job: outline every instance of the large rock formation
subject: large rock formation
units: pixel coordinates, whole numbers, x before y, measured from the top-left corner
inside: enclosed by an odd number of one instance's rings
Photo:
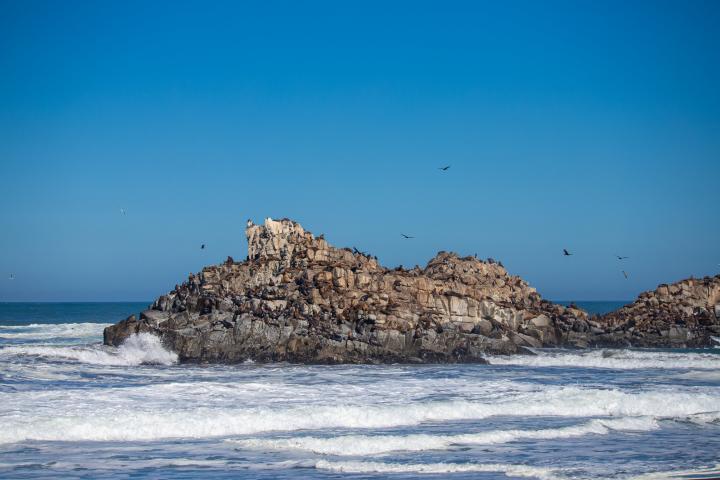
[[[589,338],[590,345],[599,346],[672,347],[706,347],[715,343],[711,337],[720,335],[720,275],[698,279],[690,278],[671,284],[662,284],[656,290],[645,292],[639,295],[636,301],[597,319],[591,319],[590,324],[596,323],[602,330],[593,330],[596,334]]]
[[[374,257],[354,249],[335,248],[292,221],[267,219],[263,225],[247,224],[248,259],[241,263],[229,260],[221,265],[207,267],[159,299],[137,319],[133,316],[105,330],[105,344],[118,345],[134,332],[149,332],[159,335],[166,346],[178,353],[181,361],[240,362],[250,359],[258,361],[327,362],[483,362],[483,355],[515,353],[527,346],[585,345],[589,326],[585,312],[549,303],[519,277],[509,275],[502,264],[441,252],[422,269],[383,268]]]
[[[207,362],[279,361],[331,363],[340,362],[482,362],[485,354],[508,354],[524,351],[523,347],[652,346],[710,346],[712,335],[720,334],[720,276],[698,280],[690,279],[641,294],[636,302],[608,315],[589,318],[584,311],[547,302],[521,278],[509,275],[501,263],[441,252],[422,269],[383,268],[374,257],[354,249],[335,248],[292,221],[267,219],[263,225],[247,224],[248,259],[240,263],[229,258],[224,264],[207,267],[167,294],[160,297],[137,320],[134,315],[104,331],[105,344],[118,345],[133,333],[148,332],[159,335],[166,346],[179,354],[180,361]]]

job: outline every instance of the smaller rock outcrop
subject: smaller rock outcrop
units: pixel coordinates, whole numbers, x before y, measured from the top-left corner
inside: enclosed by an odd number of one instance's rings
[[[591,319],[590,324],[603,331],[595,330],[595,334],[590,339],[590,344],[600,346],[669,347],[705,347],[715,344],[711,337],[720,335],[720,275],[699,279],[691,278],[670,284],[663,284],[653,291],[642,292],[633,303],[598,318]]]

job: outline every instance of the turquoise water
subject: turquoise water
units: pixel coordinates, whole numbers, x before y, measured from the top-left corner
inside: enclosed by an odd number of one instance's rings
[[[372,366],[234,365],[178,365],[174,353],[166,351],[154,336],[133,337],[119,348],[101,346],[102,330],[107,325],[145,308],[147,303],[114,304],[0,304],[0,478],[138,478],[367,479],[384,478],[521,479],[669,478],[671,472],[712,469],[720,460],[720,349],[702,351],[660,350],[539,350],[536,356],[491,357],[489,365]]]

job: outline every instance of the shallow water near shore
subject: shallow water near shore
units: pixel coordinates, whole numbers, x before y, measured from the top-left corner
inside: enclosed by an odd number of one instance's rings
[[[0,478],[339,478],[663,478],[716,467],[720,460],[720,350],[543,350],[535,356],[489,357],[490,365],[366,366],[234,365],[176,365],[176,357],[148,334],[135,337],[119,348],[101,346],[103,327],[145,307],[139,304],[0,304]]]

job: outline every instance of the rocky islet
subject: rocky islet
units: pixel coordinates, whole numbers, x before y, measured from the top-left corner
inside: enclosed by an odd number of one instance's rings
[[[655,347],[705,346],[712,344],[712,336],[720,333],[720,276],[686,280],[641,294],[635,302],[607,315],[590,317],[580,309],[555,304],[544,299],[520,277],[510,275],[500,263],[441,251],[423,267],[386,269],[373,257],[356,249],[332,247],[322,236],[315,236],[290,219],[274,220],[267,218],[263,225],[247,224],[248,258],[240,263],[229,257],[224,264],[209,266],[157,300],[137,318],[132,316],[104,330],[104,343],[117,346],[134,333],[148,332],[156,335],[185,362],[205,362],[282,361],[308,363],[390,363],[484,362],[485,355],[527,352],[526,347],[650,346]]]

